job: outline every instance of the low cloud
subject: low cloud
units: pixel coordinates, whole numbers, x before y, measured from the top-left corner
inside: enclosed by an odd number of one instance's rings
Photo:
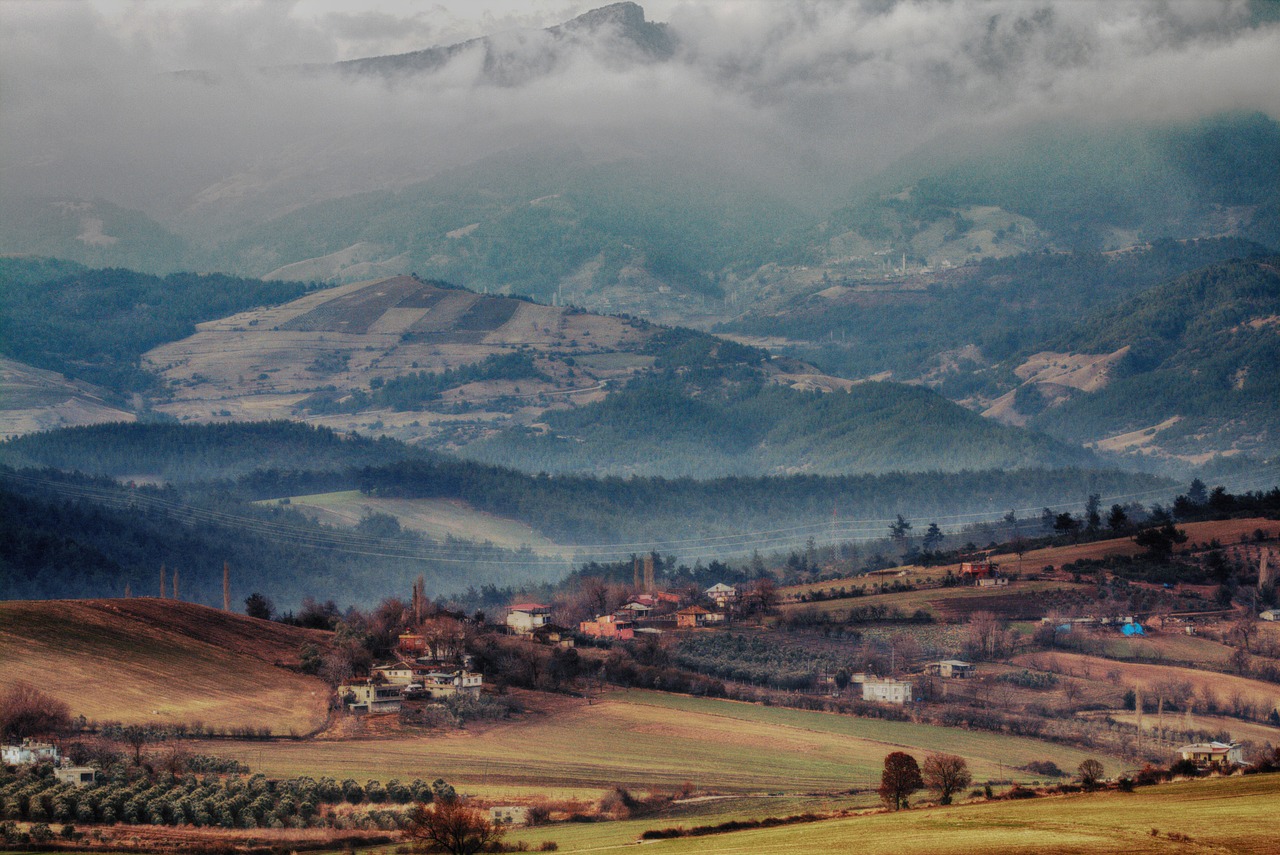
[[[669,3],[662,9],[680,48],[664,62],[623,61],[611,37],[556,44],[533,28],[556,22],[549,7],[504,6],[484,22],[513,73],[496,83],[482,47],[463,53],[434,73],[400,79],[272,72],[280,67],[402,52],[466,38],[471,26],[443,7],[418,5],[302,14],[302,3],[132,4],[113,14],[88,4],[0,3],[0,193],[101,197],[201,229],[236,218],[269,216],[318,198],[409,183],[521,144],[570,142],[597,156],[683,157],[758,176],[820,206],[913,148],[954,134],[984,134],[1039,121],[1185,120],[1227,109],[1261,111],[1280,118],[1280,27],[1256,20],[1244,2],[921,2]],[[184,68],[210,75],[173,75]]]

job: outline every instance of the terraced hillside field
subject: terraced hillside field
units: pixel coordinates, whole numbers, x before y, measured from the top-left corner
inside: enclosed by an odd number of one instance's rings
[[[404,276],[354,283],[310,294],[284,305],[255,310],[199,325],[196,335],[153,349],[144,362],[163,375],[174,395],[162,409],[184,420],[309,418],[312,394],[329,389],[339,397],[359,388],[366,391],[393,377],[420,371],[436,373],[528,347],[539,353],[538,366],[546,378],[515,382],[497,380],[471,385],[462,397],[474,406],[469,421],[493,418],[484,405],[497,397],[546,406],[598,399],[609,381],[622,379],[652,361],[639,353],[650,334],[642,324],[501,297],[484,295]],[[422,411],[397,414],[385,409],[374,416],[327,414],[313,419],[342,428],[362,427],[379,418],[391,432],[409,439],[432,433]],[[618,354],[610,366],[588,359],[601,354]],[[578,367],[578,357],[589,357]]]
[[[11,601],[0,604],[0,689],[22,680],[67,703],[73,716],[81,714],[92,720],[157,725],[200,722],[215,728],[264,727],[279,735],[310,733],[325,723],[329,688],[320,680],[289,669],[298,662],[300,646],[309,641],[323,644],[328,634],[254,619],[190,603],[148,598],[104,600]]]

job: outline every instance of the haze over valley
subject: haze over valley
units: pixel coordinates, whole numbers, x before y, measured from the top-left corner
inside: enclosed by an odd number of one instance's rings
[[[1266,1],[876,0],[570,3],[531,0],[9,2],[0,5],[0,847],[99,851],[602,851],[644,842],[664,851],[977,851],[1268,851],[1280,761],[1280,167],[1280,5]]]

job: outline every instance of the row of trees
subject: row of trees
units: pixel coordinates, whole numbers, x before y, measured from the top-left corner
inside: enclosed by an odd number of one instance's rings
[[[884,803],[895,810],[906,809],[913,794],[923,788],[933,791],[942,805],[950,805],[955,796],[969,786],[973,779],[966,762],[962,757],[932,752],[921,766],[912,755],[902,752],[893,752],[886,756],[878,793]],[[1077,772],[1081,785],[1087,790],[1094,789],[1103,781],[1105,770],[1101,762],[1092,757],[1080,762]],[[988,785],[987,796],[991,798],[991,791]]]

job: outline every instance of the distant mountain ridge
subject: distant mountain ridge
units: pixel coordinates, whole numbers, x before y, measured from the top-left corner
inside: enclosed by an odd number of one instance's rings
[[[451,45],[434,47],[407,53],[342,61],[330,66],[347,74],[376,75],[392,78],[436,71],[458,57],[474,51],[483,52],[482,75],[491,81],[503,85],[517,85],[533,77],[548,73],[558,65],[567,49],[603,38],[615,62],[631,61],[648,62],[668,59],[675,54],[676,40],[667,25],[646,21],[644,9],[633,2],[622,2],[591,10],[565,23],[529,33],[518,32],[482,37]],[[313,71],[329,66],[307,66]]]

